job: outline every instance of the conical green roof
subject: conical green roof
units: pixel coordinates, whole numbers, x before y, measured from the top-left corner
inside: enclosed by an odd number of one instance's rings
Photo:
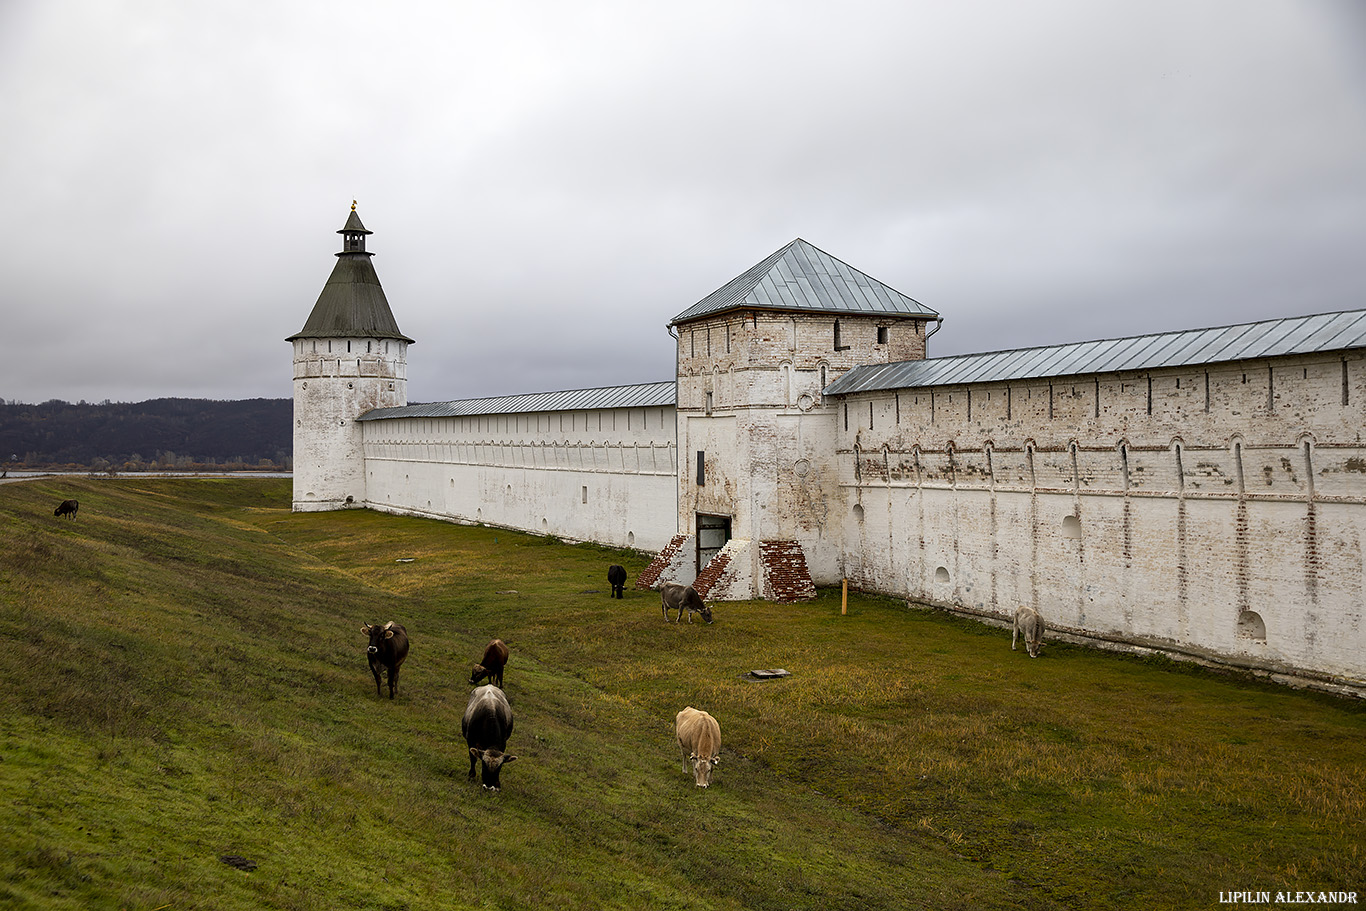
[[[337,253],[337,262],[302,330],[286,339],[355,337],[370,338],[390,338],[414,343],[400,332],[370,258],[372,254],[364,251],[362,244],[360,249]],[[338,234],[369,234],[353,209],[346,225]]]

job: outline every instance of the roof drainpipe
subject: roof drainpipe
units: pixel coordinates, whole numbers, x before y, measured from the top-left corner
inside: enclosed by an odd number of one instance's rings
[[[678,364],[680,339],[674,330],[673,324],[668,324],[665,329],[675,342],[675,452],[679,468],[683,466],[682,455],[679,447],[678,430],[679,422],[677,416],[679,404],[679,385]],[[675,519],[676,523],[675,534],[679,533],[678,523],[680,506],[679,502],[681,486],[676,476],[674,486],[675,500]]]
[[[925,356],[928,360],[928,341],[930,337],[942,328],[943,318],[942,316],[936,318],[936,326],[926,334],[925,338],[926,344],[926,351]]]

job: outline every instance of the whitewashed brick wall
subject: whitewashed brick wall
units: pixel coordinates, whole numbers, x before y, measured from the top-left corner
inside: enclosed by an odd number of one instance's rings
[[[295,511],[321,511],[361,504],[365,498],[365,475],[361,428],[355,419],[367,410],[406,404],[406,342],[389,339],[302,339],[293,341],[294,406],[293,451],[293,507]]]
[[[653,407],[436,418],[399,418],[364,421],[365,504],[379,510],[506,527],[563,538],[654,551],[661,550],[675,533],[677,461],[674,408]]]
[[[1363,562],[1366,557],[1366,364],[1357,357],[1325,356],[1055,380],[850,395],[837,408],[844,572],[858,586],[1005,618],[1020,604],[1035,606],[1054,627],[1283,671],[1366,682],[1366,629],[1362,622]]]
[[[841,316],[836,348],[836,316],[753,312],[695,322],[679,329],[678,361],[680,474],[678,504],[678,529],[693,532],[697,514],[732,516],[732,537],[753,540],[800,540],[812,576],[828,582],[839,578],[843,528],[839,499],[834,405],[822,398],[822,388],[856,365],[924,357],[926,321],[887,314]],[[731,569],[724,590],[728,598],[760,598],[763,584],[757,561],[746,557],[744,574]],[[697,453],[705,453],[704,484],[697,484]],[[878,342],[880,328],[885,330],[887,342]]]

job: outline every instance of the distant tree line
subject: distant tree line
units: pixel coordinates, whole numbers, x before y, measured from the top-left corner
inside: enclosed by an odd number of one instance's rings
[[[292,467],[292,399],[255,399],[231,401],[167,398],[136,403],[47,401],[39,405],[0,401],[0,467],[53,470],[130,471],[153,470],[286,470]]]

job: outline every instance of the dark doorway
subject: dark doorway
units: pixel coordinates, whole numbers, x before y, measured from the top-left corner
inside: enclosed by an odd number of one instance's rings
[[[697,570],[699,574],[707,564],[725,545],[731,538],[731,517],[702,514],[696,515],[697,523],[696,537],[697,545]]]

